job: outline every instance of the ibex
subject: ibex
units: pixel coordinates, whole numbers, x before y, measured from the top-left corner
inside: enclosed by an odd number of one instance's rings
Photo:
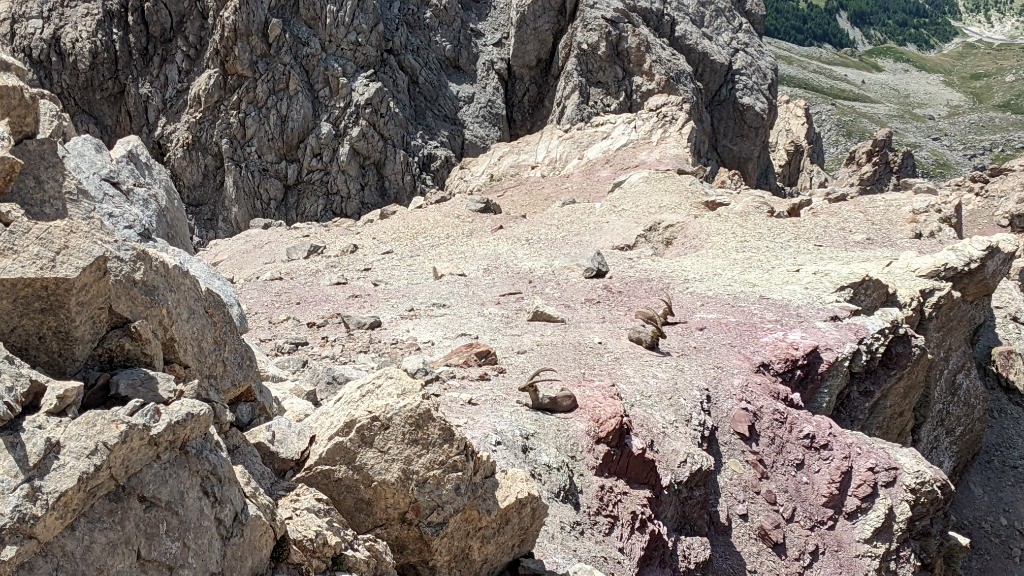
[[[659,315],[661,319],[663,324],[668,322],[668,317],[675,317],[675,315],[672,304],[672,300],[670,295],[666,293],[664,297],[658,298],[663,303],[663,307],[661,312]]]
[[[634,318],[653,328],[658,337],[663,339],[667,337],[662,329],[663,323],[663,318],[656,312],[648,307],[635,311]]]
[[[553,395],[542,394],[538,391],[537,384],[551,382],[562,382],[557,378],[544,378],[539,376],[547,372],[556,373],[553,368],[541,368],[531,374],[524,384],[519,387],[519,391],[528,393],[530,398],[529,402],[520,401],[521,404],[535,410],[540,410],[555,413],[567,413],[578,409],[578,403],[575,394],[563,387]]]

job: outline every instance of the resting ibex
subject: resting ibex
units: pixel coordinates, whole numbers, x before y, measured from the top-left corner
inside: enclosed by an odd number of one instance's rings
[[[671,296],[666,293],[664,297],[658,299],[663,303],[663,307],[661,312],[659,315],[661,319],[663,324],[668,322],[668,317],[676,317],[673,309]]]
[[[634,313],[634,318],[640,320],[641,324],[635,324],[628,332],[628,340],[648,350],[657,350],[660,344],[660,340],[668,337],[663,329],[665,325],[669,325],[668,318],[675,316],[671,298],[668,294],[659,299],[663,305],[660,313],[651,308],[641,308]]]
[[[560,382],[559,378],[541,378],[540,376],[547,372],[556,373],[553,368],[541,368],[531,374],[524,384],[519,387],[519,391],[528,393],[530,397],[529,402],[520,401],[521,404],[535,410],[540,410],[555,413],[567,413],[578,409],[578,403],[574,394],[563,387],[553,395],[542,394],[538,391],[537,384],[551,382]]]
[[[656,312],[648,307],[635,311],[634,318],[653,328],[658,337],[663,339],[667,337],[662,329],[663,323],[663,318]]]

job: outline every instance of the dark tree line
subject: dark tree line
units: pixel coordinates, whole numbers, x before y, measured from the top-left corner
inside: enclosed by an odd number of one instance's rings
[[[853,47],[853,43],[849,36],[840,26],[836,18],[836,12],[815,4],[806,3],[802,0],[767,0],[766,35],[802,46],[818,46],[827,44],[837,48]]]
[[[843,10],[852,24],[861,30],[874,43],[891,42],[900,45],[910,44],[922,49],[930,49],[954,39],[958,32],[948,19],[959,17],[960,11],[956,0],[826,0],[823,6],[804,0],[766,0],[768,15],[765,32],[770,36],[804,46],[828,44],[840,48],[853,46],[849,36],[839,25],[835,17]],[[971,0],[980,3],[997,3],[1002,0]]]

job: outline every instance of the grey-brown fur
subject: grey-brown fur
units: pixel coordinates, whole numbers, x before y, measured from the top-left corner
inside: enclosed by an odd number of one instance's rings
[[[542,378],[541,375],[547,372],[556,373],[553,368],[541,368],[529,376],[525,383],[519,387],[519,391],[529,393],[529,402],[519,402],[523,405],[535,410],[540,410],[555,413],[565,413],[574,411],[579,407],[575,394],[563,387],[552,395],[540,393],[536,384],[550,382],[562,382],[557,378]]]

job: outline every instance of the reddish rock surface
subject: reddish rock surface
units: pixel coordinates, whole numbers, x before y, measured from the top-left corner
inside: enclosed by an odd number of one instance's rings
[[[952,403],[930,388],[925,403],[913,345],[930,346],[952,362],[972,357],[970,338],[949,327],[969,328],[988,301],[983,292],[970,304],[951,289],[961,271],[998,276],[1011,240],[996,240],[934,258],[905,256],[934,254],[957,241],[955,234],[916,238],[900,214],[914,194],[897,192],[795,208],[761,193],[716,190],[689,173],[684,161],[642,141],[590,152],[610,140],[577,142],[573,134],[552,137],[542,152],[533,136],[466,163],[451,179],[450,191],[483,193],[502,204],[502,215],[468,213],[461,197],[365,225],[347,222],[245,232],[230,240],[214,242],[202,255],[236,281],[255,335],[272,355],[275,342],[293,332],[309,333],[309,363],[351,364],[369,370],[415,353],[439,360],[461,345],[489,342],[500,360],[497,366],[455,369],[436,362],[438,378],[429,388],[478,448],[492,453],[499,466],[528,469],[541,485],[550,513],[534,553],[550,570],[563,571],[581,561],[610,574],[884,574],[908,575],[941,570],[956,551],[947,509],[954,494],[949,479],[914,450],[844,429],[826,414],[895,440],[904,430],[886,428],[887,414],[903,414],[897,397],[925,420],[910,422],[938,463],[955,470],[969,462],[971,448],[949,453],[927,443],[949,433],[969,439],[987,400],[969,396]],[[563,416],[522,408],[521,381],[539,367],[554,367],[579,400],[579,410]],[[659,351],[647,351],[626,340],[635,309],[653,306],[667,290],[680,323],[668,327]],[[370,335],[347,334],[332,324],[310,329],[306,323],[335,313],[380,315],[384,327]],[[566,257],[596,249],[603,251],[612,272],[604,279],[585,280],[561,264]],[[283,262],[283,247],[304,236],[324,241],[325,254],[300,263]],[[536,298],[562,312],[566,324],[526,323],[526,311]],[[939,382],[980,385],[976,374],[963,366],[932,361],[928,370],[954,369]],[[321,278],[343,272],[350,282],[327,286]],[[461,271],[435,280],[434,266]],[[273,283],[258,279],[271,269],[284,278]],[[943,405],[959,409],[951,420]],[[359,251],[336,251],[355,242]]]

